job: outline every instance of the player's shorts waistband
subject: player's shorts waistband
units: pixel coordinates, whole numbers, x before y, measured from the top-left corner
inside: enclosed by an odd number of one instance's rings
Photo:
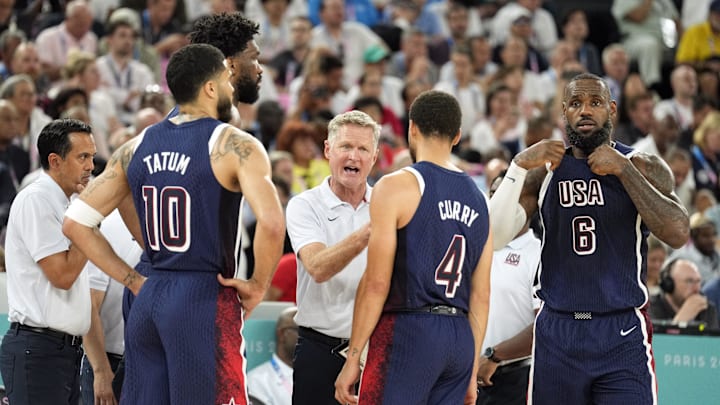
[[[300,326],[298,331],[300,336],[306,339],[321,343],[328,346],[332,347],[336,347],[345,342],[349,339],[339,338],[333,337],[322,333],[310,328]]]
[[[569,318],[576,320],[589,320],[625,314],[635,311],[635,308],[622,309],[620,310],[605,312],[581,311],[559,311],[551,308],[547,306],[543,306],[543,310],[556,315]]]
[[[218,271],[216,270],[197,270],[175,269],[169,269],[161,268],[149,267],[144,269],[143,270],[143,275],[147,277],[153,276],[156,277],[176,277],[179,275],[183,276],[206,277],[217,277]]]
[[[388,312],[408,313],[406,312],[415,313],[426,313],[442,315],[451,316],[467,317],[467,312],[464,310],[456,307],[444,305],[432,305],[416,308],[408,308],[396,309]]]

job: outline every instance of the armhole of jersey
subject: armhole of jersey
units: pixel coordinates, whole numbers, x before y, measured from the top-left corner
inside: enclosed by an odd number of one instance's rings
[[[136,136],[136,140],[133,149],[133,156],[134,154],[142,142],[143,142],[144,138],[147,128],[142,130],[140,134]]]
[[[402,169],[405,170],[412,174],[416,177],[418,184],[421,197],[424,193],[425,185],[424,179],[421,173],[414,168],[410,167],[406,167]]]
[[[226,123],[222,123],[222,124],[217,125],[208,141],[208,154],[212,153],[213,148],[215,143],[216,143],[224,129],[230,125]]]
[[[243,216],[243,212],[245,203],[245,199],[244,194],[239,205],[238,224],[237,223],[238,228],[237,235],[235,243],[235,247],[234,256],[236,261],[235,266],[234,278],[238,278],[247,279],[248,269],[247,268],[247,262],[245,257],[242,253],[242,240],[244,236],[245,230],[242,222]],[[245,274],[241,274],[243,270],[243,266],[245,266],[244,273]]]

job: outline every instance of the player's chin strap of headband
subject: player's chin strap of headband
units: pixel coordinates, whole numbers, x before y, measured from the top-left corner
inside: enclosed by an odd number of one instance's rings
[[[79,198],[76,198],[71,204],[65,213],[65,216],[82,225],[92,228],[97,227],[105,217],[99,212]]]
[[[519,203],[520,196],[525,180],[527,174],[527,170],[519,166],[513,161],[510,165],[500,185],[493,195],[490,201],[490,220],[492,228],[494,250],[499,250],[508,244],[517,234],[524,225],[527,219],[527,215],[524,209]]]

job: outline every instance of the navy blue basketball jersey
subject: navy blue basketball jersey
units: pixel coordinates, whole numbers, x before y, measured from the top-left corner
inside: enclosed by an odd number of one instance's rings
[[[448,170],[428,162],[419,162],[406,169],[415,175],[420,185],[421,197],[419,204],[410,222],[397,232],[397,246],[390,290],[384,309],[389,312],[407,309],[415,309],[432,305],[448,305],[468,311],[472,275],[482,254],[489,233],[489,225],[487,201],[468,174]]]
[[[204,118],[177,125],[166,119],[146,130],[143,135],[128,166],[127,175],[144,235],[146,255],[153,268],[165,270],[178,270],[220,272],[226,277],[234,277],[237,266],[237,249],[239,245],[238,221],[242,194],[226,190],[217,181],[211,167],[209,149],[226,126],[219,121],[211,118]]]
[[[550,308],[560,311],[590,311],[602,313],[642,307],[647,299],[647,291],[644,285],[646,266],[646,239],[648,232],[633,202],[618,178],[612,175],[602,176],[592,173],[586,159],[575,158],[569,148],[561,163],[552,173],[548,173],[540,193],[540,216],[544,234],[539,275],[538,295]],[[633,151],[630,147],[616,142],[614,148],[628,157]]]

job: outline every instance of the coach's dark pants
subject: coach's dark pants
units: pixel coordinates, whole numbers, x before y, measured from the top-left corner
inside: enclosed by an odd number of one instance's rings
[[[295,350],[293,366],[293,396],[292,401],[293,405],[338,405],[338,402],[334,399],[335,381],[344,364],[344,359],[332,353],[332,349],[341,343],[341,340],[329,337],[324,338],[316,332],[300,327],[298,342]]]
[[[32,405],[59,404],[78,405],[80,398],[79,380],[80,376],[79,370],[82,353],[79,341],[76,345],[66,339],[44,334],[12,328],[5,335],[0,348],[0,370],[6,389],[7,396],[10,404]]]
[[[528,378],[529,380],[530,365],[525,366],[512,369],[506,372],[500,366],[491,378],[493,385],[479,388],[477,405],[525,405],[527,402]]]

